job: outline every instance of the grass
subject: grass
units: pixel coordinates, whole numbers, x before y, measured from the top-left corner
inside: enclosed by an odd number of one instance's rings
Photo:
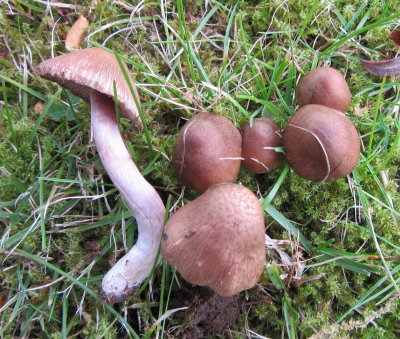
[[[398,1],[313,2],[311,6],[307,1],[177,1],[140,1],[134,5],[120,1],[66,4],[65,9],[74,21],[82,13],[91,23],[84,45],[100,46],[112,52],[128,64],[139,89],[144,126],[143,132],[123,119],[120,125],[130,140],[127,144],[133,158],[148,180],[156,187],[171,213],[198,195],[193,191],[183,190],[173,175],[170,163],[175,138],[184,120],[203,110],[227,116],[237,125],[259,116],[273,117],[282,128],[296,109],[295,87],[300,77],[307,71],[319,65],[331,65],[345,74],[353,96],[352,104],[347,113],[359,130],[363,149],[358,167],[346,178],[322,185],[301,180],[286,164],[267,175],[251,175],[243,170],[237,179],[258,194],[263,207],[269,237],[266,269],[258,286],[245,293],[246,301],[236,322],[217,337],[292,338],[333,336],[364,338],[395,338],[399,336],[400,246],[400,203],[399,192],[400,142],[399,95],[397,79],[371,76],[365,73],[359,60],[393,57],[399,49],[386,35],[396,28],[400,14],[393,14],[390,8],[398,8]],[[110,306],[103,303],[97,294],[102,278],[112,263],[134,244],[136,237],[136,222],[104,172],[91,140],[88,105],[56,85],[40,79],[33,69],[43,58],[66,53],[63,42],[68,28],[54,6],[47,6],[43,1],[25,0],[0,3],[0,49],[9,51],[0,61],[0,252],[0,337],[23,337],[58,338],[89,337],[149,337],[165,338],[178,333],[187,322],[180,292],[185,282],[164,262],[156,267],[151,277],[134,297],[125,303]]]

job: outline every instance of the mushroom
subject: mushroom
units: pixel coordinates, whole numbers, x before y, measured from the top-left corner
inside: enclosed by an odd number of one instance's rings
[[[334,180],[346,176],[354,169],[358,162],[360,154],[360,141],[357,130],[349,118],[339,111],[322,105],[311,104],[301,107],[289,121],[283,133],[283,139],[286,157],[295,172],[304,178],[314,181],[324,182]]]
[[[69,90],[74,94],[90,102],[91,108],[91,123],[94,140],[101,160],[109,176],[134,214],[138,225],[138,239],[134,247],[122,258],[117,262],[105,276],[102,283],[101,297],[107,302],[112,303],[121,301],[131,296],[149,274],[156,259],[160,242],[165,211],[163,203],[157,192],[143,177],[133,162],[121,136],[116,117],[113,99],[113,84],[115,83],[122,115],[140,125],[137,107],[115,56],[108,52],[98,48],[89,48],[44,61],[37,67],[37,71],[40,76],[58,83]],[[134,94],[138,98],[136,90]]]
[[[297,99],[300,107],[310,104],[317,104],[333,108],[342,112],[346,111],[350,105],[351,97],[351,93],[348,85],[345,79],[341,73],[335,69],[330,67],[318,67],[306,73],[304,77],[301,78],[297,88]]]
[[[242,141],[242,165],[249,171],[255,173],[263,173],[271,170],[277,167],[280,162],[283,158],[283,154],[275,149],[283,146],[282,137],[279,132],[279,127],[273,120],[263,117],[253,119],[253,124],[251,127],[249,122],[245,122],[241,127]]]
[[[197,198],[184,206],[171,216],[165,226],[161,248],[161,252],[166,261],[179,272],[184,279],[193,284],[209,287],[222,296],[231,296],[254,286],[258,281],[263,271],[265,260],[265,228],[262,208],[256,196],[247,188],[238,184],[222,183],[211,187]]]
[[[173,154],[172,161],[175,173],[181,183],[190,188],[203,192],[209,187],[216,184],[224,182],[230,182],[235,180],[240,170],[242,146],[241,135],[231,121],[223,116],[206,112],[202,112],[187,121],[180,131]]]

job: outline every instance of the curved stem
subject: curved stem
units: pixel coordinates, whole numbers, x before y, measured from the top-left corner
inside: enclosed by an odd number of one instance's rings
[[[161,237],[165,212],[165,208],[161,199],[156,191],[143,177],[133,162],[121,136],[116,118],[114,103],[112,99],[98,92],[92,90],[90,95],[91,111],[91,120],[94,139],[101,161],[113,183],[120,192],[136,218],[138,227],[138,240],[131,250],[113,266],[103,279],[101,295],[106,302],[111,303],[122,301],[132,295],[149,274],[156,259]]]

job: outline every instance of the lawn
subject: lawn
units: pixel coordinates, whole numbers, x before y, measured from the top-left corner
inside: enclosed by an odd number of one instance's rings
[[[400,25],[399,1],[262,1],[196,0],[146,1],[71,1],[63,3],[34,0],[2,0],[0,7],[0,338],[196,338],[205,336],[217,338],[398,338],[400,334],[400,116],[400,94],[397,76],[375,76],[366,71],[360,60],[384,60],[396,57],[400,47],[387,36]],[[257,117],[272,117],[282,130],[297,109],[296,87],[301,77],[316,66],[331,66],[343,74],[352,92],[351,104],[346,113],[358,130],[361,142],[361,155],[357,167],[346,178],[324,183],[311,182],[298,176],[285,161],[272,172],[254,175],[242,168],[236,181],[250,188],[259,198],[265,217],[267,258],[261,279],[255,287],[229,299],[217,297],[205,288],[195,287],[186,282],[163,260],[133,297],[122,303],[105,304],[99,295],[102,278],[116,261],[137,241],[136,220],[105,171],[91,136],[89,104],[58,85],[39,77],[35,69],[42,60],[67,53],[64,40],[71,26],[82,15],[90,22],[81,48],[93,46],[111,51],[126,63],[138,90],[144,129],[125,119],[119,121],[124,140],[132,158],[144,176],[156,188],[170,215],[198,196],[196,191],[183,187],[175,177],[171,163],[176,138],[185,121],[202,110],[225,116],[238,126]]]

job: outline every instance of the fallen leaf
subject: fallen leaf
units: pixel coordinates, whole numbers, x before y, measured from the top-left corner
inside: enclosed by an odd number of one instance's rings
[[[65,44],[66,48],[68,51],[72,51],[79,48],[84,37],[86,33],[89,23],[87,19],[85,17],[81,16],[72,26],[68,32],[66,37]]]
[[[391,32],[388,36],[388,38],[392,40],[398,45],[400,45],[400,30],[395,30]]]
[[[400,56],[395,58],[387,60],[383,60],[373,61],[362,60],[361,62],[367,71],[372,74],[380,76],[388,76],[395,75],[400,73]]]

